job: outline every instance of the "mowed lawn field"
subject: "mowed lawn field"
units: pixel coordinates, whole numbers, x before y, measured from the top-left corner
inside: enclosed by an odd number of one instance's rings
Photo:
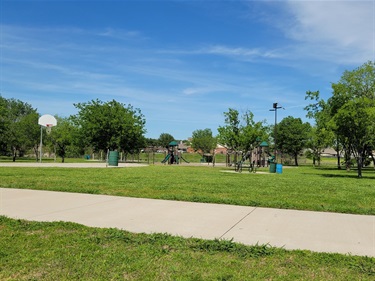
[[[147,167],[127,168],[56,168],[0,167],[0,187],[22,188],[111,195],[188,201],[217,203],[290,209],[321,211],[371,215],[375,215],[375,169],[364,170],[362,179],[356,178],[356,171],[349,172],[329,167],[318,168],[306,167],[284,167],[282,174],[269,174],[267,169],[260,169],[256,174],[242,173],[234,173],[232,169],[224,167],[175,165],[152,165]]]
[[[375,280],[375,258],[304,251],[289,251],[264,245],[246,246],[231,241],[191,239],[185,239],[164,234],[135,234],[120,230],[92,228],[72,223],[56,222],[52,223],[17,220],[0,216],[0,280]],[[371,169],[365,170],[362,179],[356,178],[356,171],[348,172],[328,167],[321,168],[303,167],[284,167],[282,174],[270,174],[264,169],[255,174],[237,173],[226,167],[158,165],[145,167],[115,168],[62,168],[0,167],[0,187],[34,189],[177,200],[321,211],[375,215],[375,171]]]
[[[342,281],[365,280],[375,280],[375,258],[319,253],[314,253],[307,251],[288,251],[263,245],[247,246],[227,241],[191,239],[185,239],[164,234],[135,234],[115,229],[106,229],[92,228],[72,223],[55,222],[51,223],[31,222],[9,219],[0,216],[0,280],[166,280],[321,280],[338,280]]]

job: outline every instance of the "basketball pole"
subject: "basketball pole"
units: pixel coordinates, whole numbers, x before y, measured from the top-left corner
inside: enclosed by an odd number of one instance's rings
[[[40,163],[42,163],[42,140],[43,132],[42,125],[40,126],[41,130],[40,145]]]
[[[43,140],[43,127],[47,127],[47,133],[50,133],[51,131],[52,126],[56,126],[57,125],[57,121],[56,118],[51,115],[47,114],[46,114],[38,118],[38,123],[41,127],[40,144],[40,163],[42,162],[43,150],[43,143],[42,138]]]

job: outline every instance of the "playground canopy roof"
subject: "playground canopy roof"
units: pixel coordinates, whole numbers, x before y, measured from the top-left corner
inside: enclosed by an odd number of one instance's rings
[[[267,142],[265,141],[263,141],[260,145],[260,147],[268,147],[269,146]]]
[[[169,143],[169,146],[178,146],[178,143],[175,141],[173,141]]]

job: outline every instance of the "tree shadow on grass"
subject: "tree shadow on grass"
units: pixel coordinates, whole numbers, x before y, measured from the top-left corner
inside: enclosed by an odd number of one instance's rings
[[[362,173],[362,178],[359,178],[357,174],[321,174],[320,176],[328,178],[346,178],[363,179],[375,179],[375,174],[372,175],[368,174]]]
[[[315,174],[315,175],[327,178],[351,178],[362,179],[358,177],[358,173],[357,169],[353,169],[353,168],[349,171],[344,170],[346,169],[339,170],[335,167],[316,167],[317,173],[309,173],[311,176],[311,174]],[[363,168],[362,171],[362,178],[364,179],[375,179],[375,172],[374,168]]]

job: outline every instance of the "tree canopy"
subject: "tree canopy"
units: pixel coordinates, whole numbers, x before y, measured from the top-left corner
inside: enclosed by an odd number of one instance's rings
[[[51,139],[54,146],[56,146],[56,151],[57,155],[61,157],[64,163],[66,155],[70,152],[70,156],[71,155],[79,154],[79,130],[77,126],[75,126],[71,119],[66,117],[60,117],[56,116],[57,122],[57,126],[53,128],[47,138]]]
[[[315,125],[311,129],[310,135],[307,144],[307,148],[311,149],[313,160],[313,164],[314,166],[318,160],[318,165],[320,165],[321,155],[325,148],[329,147],[334,145],[334,135],[332,131],[329,127],[328,123],[330,119],[327,110],[327,104],[324,100],[320,99],[320,95],[319,91],[312,92],[311,90],[306,92],[305,100],[309,99],[315,103],[309,105],[304,108],[307,112],[307,117],[315,120]],[[336,147],[337,151],[339,149]]]
[[[345,71],[337,83],[332,83],[332,95],[326,102],[319,97],[319,92],[308,92],[306,97],[316,102],[305,108],[308,112],[308,116],[315,118],[318,130],[329,130],[333,132],[338,154],[338,166],[340,169],[339,147],[342,147],[345,153],[345,162],[348,170],[351,163],[351,157],[354,156],[356,160],[358,169],[358,177],[362,177],[362,168],[368,156],[372,156],[374,164],[375,162],[372,152],[375,147],[375,134],[374,130],[375,126],[375,63],[370,61],[351,71]]]
[[[175,140],[173,136],[171,134],[167,133],[164,133],[160,134],[158,141],[158,144],[162,147],[167,148],[170,142],[171,142]]]
[[[195,130],[192,134],[192,138],[191,145],[194,150],[201,153],[202,155],[205,154],[210,154],[212,150],[216,149],[217,142],[216,138],[213,135],[211,129],[206,128],[206,129],[201,130],[203,129]]]
[[[288,116],[281,121],[277,126],[278,142],[277,146],[281,151],[282,153],[286,153],[294,156],[295,164],[298,167],[298,156],[303,150],[306,146],[309,136],[310,129],[311,127],[309,123],[303,123],[301,118],[295,118],[291,116]]]
[[[241,151],[245,153],[251,150],[257,146],[261,140],[267,139],[266,127],[264,126],[263,122],[255,122],[253,113],[250,111],[246,111],[241,117],[237,110],[229,108],[228,112],[224,112],[225,120],[225,126],[220,126],[218,129],[218,142],[222,145],[233,151]]]
[[[94,151],[103,150],[121,150],[125,152],[132,152],[144,146],[145,140],[143,136],[145,132],[145,121],[144,117],[141,113],[140,109],[135,109],[130,105],[125,105],[114,100],[107,102],[103,102],[99,100],[93,100],[89,102],[74,104],[78,111],[78,113],[73,120],[80,126],[82,136],[86,139],[87,143],[94,147]]]
[[[0,128],[0,142],[1,150],[6,153],[10,151],[14,162],[16,160],[17,152],[22,155],[27,149],[32,148],[37,149],[39,142],[39,135],[40,129],[37,123],[39,115],[36,110],[29,104],[16,99],[6,99],[0,96],[0,121],[1,119]]]

